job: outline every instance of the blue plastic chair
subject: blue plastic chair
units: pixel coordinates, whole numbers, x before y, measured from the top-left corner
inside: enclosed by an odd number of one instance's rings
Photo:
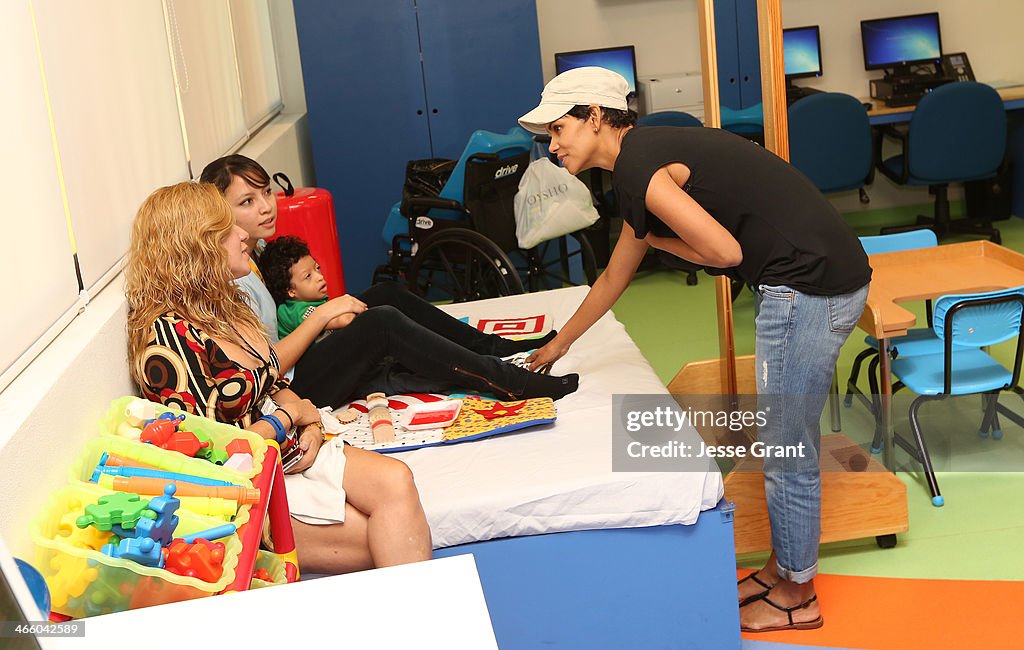
[[[854,396],[876,417],[876,430],[871,446],[871,452],[876,454],[882,451],[882,435],[880,417],[878,370],[878,339],[869,335],[864,340],[866,347],[855,358],[847,384],[847,391],[844,401],[845,407],[851,407]],[[859,239],[866,253],[870,255],[932,247],[937,246],[937,237],[932,230],[918,230],[888,235],[866,236]],[[896,339],[890,350],[892,355],[904,357],[941,352],[941,342],[932,331],[932,318],[931,301],[926,302],[928,327],[910,329],[906,335]],[[862,364],[870,358],[868,370],[870,393],[866,395],[858,388],[859,376]]]
[[[999,231],[992,227],[990,218],[950,220],[948,189],[949,183],[988,179],[997,175],[1004,162],[1007,137],[1007,119],[1002,99],[992,87],[976,82],[955,82],[942,85],[923,97],[917,105],[907,129],[900,130],[891,125],[882,126],[882,133],[900,141],[902,146],[900,154],[878,162],[879,170],[896,183],[914,186],[928,186],[935,195],[934,217],[920,216],[915,225],[883,228],[882,234],[924,228],[934,229],[940,240],[951,233],[985,235],[998,244],[1001,240]]]
[[[681,111],[658,111],[642,116],[637,119],[638,126],[667,126],[690,127],[702,127],[703,125],[699,119],[688,113]]]
[[[943,296],[934,302],[934,334],[943,343],[941,352],[896,358],[891,369],[904,386],[918,395],[910,406],[910,424],[915,439],[911,443],[897,433],[893,441],[923,465],[934,505],[942,506],[945,499],[941,496],[921,429],[919,410],[924,403],[954,395],[983,394],[984,416],[978,433],[982,437],[1002,438],[1002,434],[998,427],[997,413],[1002,413],[1023,427],[1024,420],[997,403],[999,392],[1009,389],[1024,397],[1024,391],[1018,387],[1024,350],[1024,286],[1011,289],[980,293]],[[1014,368],[1010,371],[982,348],[1016,338]]]
[[[790,162],[808,177],[822,193],[829,193],[862,188],[873,181],[873,146],[871,129],[865,108],[861,102],[852,96],[840,93],[817,93],[800,99],[788,107]],[[861,201],[866,202],[866,194],[861,194]]]
[[[720,107],[721,123],[721,128],[736,134],[756,141],[763,144],[764,140],[764,128],[763,105],[759,103],[740,109],[733,109],[724,105]]]

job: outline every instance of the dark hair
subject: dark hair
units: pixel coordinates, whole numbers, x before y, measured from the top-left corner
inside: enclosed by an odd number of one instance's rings
[[[302,258],[311,254],[307,245],[302,239],[292,236],[283,236],[268,242],[257,262],[265,284],[271,295],[277,304],[282,304],[290,299],[288,292],[291,286],[291,268]]]
[[[271,178],[267,171],[256,161],[241,154],[232,154],[215,160],[207,165],[203,170],[200,177],[201,182],[214,184],[223,195],[235,176],[241,176],[251,187],[259,189],[270,185]]]
[[[603,122],[614,128],[625,128],[635,126],[638,115],[635,111],[628,109],[625,111],[611,108],[601,107]],[[571,116],[584,121],[588,119],[591,113],[589,105],[577,105],[568,111],[567,115]]]

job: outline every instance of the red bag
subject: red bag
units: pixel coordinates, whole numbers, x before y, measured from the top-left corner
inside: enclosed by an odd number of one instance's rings
[[[320,188],[300,188],[296,190],[286,175],[279,172],[272,177],[284,191],[276,193],[278,212],[278,218],[275,237],[289,235],[298,237],[305,241],[319,265],[327,284],[329,297],[334,298],[345,294],[342,263],[332,196],[327,190]]]

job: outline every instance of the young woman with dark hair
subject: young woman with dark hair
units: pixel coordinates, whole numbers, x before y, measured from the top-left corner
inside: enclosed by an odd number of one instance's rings
[[[388,394],[464,390],[491,393],[504,400],[546,396],[558,399],[578,389],[578,374],[559,377],[532,372],[503,361],[504,357],[536,348],[550,340],[554,333],[539,341],[515,341],[482,332],[434,307],[395,282],[379,283],[356,297],[342,296],[317,307],[296,330],[274,344],[284,369],[294,366],[293,387],[318,404],[335,406],[377,391]],[[247,233],[252,257],[259,257],[263,240],[274,235],[278,210],[268,174],[256,161],[237,154],[212,161],[203,171],[201,180],[216,185],[233,211],[236,221]],[[250,273],[238,281],[273,339],[277,333],[277,306],[254,265]],[[344,322],[348,324],[318,341],[321,332]],[[346,318],[334,319],[347,313],[355,314],[349,323]]]

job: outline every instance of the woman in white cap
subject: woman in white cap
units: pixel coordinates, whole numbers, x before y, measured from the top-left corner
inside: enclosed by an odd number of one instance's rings
[[[601,68],[587,67],[567,71],[547,83],[538,106],[518,120],[526,130],[551,136],[550,150],[572,174],[594,167],[610,170],[623,229],[608,264],[572,318],[551,342],[530,356],[531,369],[551,365],[618,300],[650,245],[702,266],[711,274],[726,274],[753,287],[759,308],[756,320],[756,372],[760,410],[768,416],[758,435],[762,442],[804,449],[802,458],[765,458],[765,487],[772,532],[773,553],[765,567],[739,583],[740,621],[745,631],[817,628],[823,624],[814,588],[820,532],[820,420],[838,353],[863,311],[871,273],[864,251],[852,230],[804,174],[757,144],[717,128],[635,127],[636,114],[627,108],[628,83],[618,74]]]

